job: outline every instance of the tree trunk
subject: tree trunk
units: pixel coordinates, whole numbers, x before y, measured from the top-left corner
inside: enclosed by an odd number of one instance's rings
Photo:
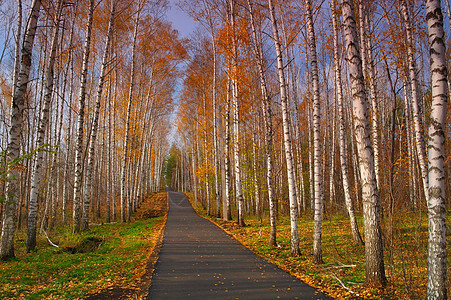
[[[62,7],[64,1],[60,0],[58,3],[58,7],[54,21],[54,27],[51,45],[51,51],[47,67],[46,78],[46,86],[37,133],[36,142],[37,148],[43,147],[49,119],[50,103],[53,95],[54,79],[54,65],[56,57],[56,52],[58,44],[59,23]],[[29,203],[27,240],[26,244],[27,252],[34,251],[36,247],[36,229],[38,205],[38,199],[39,189],[42,177],[41,170],[44,160],[44,151],[40,151],[36,154],[33,169],[31,176],[31,187]],[[47,195],[48,198],[51,195]]]
[[[338,105],[339,125],[339,150],[342,179],[343,189],[345,198],[345,202],[350,221],[351,229],[354,241],[359,245],[363,245],[363,241],[360,234],[355,216],[355,211],[351,196],[350,189],[347,160],[346,155],[346,139],[345,123],[343,102],[343,98],[341,72],[338,38],[338,16],[336,0],[334,0],[333,5],[331,2],[333,17],[332,15],[333,28],[334,58],[336,93]]]
[[[116,2],[113,0],[108,26],[108,31],[105,43],[105,50],[103,55],[97,91],[95,108],[89,142],[88,157],[86,172],[86,184],[84,192],[84,203],[82,212],[81,229],[82,231],[86,231],[89,226],[89,209],[91,201],[92,187],[92,177],[94,176],[93,172],[95,153],[95,146],[97,135],[98,123],[100,111],[101,101],[105,79],[107,75],[106,69],[107,67],[109,55],[109,48],[111,39],[113,32],[114,17],[115,17]]]
[[[380,222],[380,198],[377,186],[374,162],[373,148],[371,142],[367,100],[358,41],[357,34],[353,1],[349,0],[342,0],[343,21],[348,62],[351,81],[351,90],[353,101],[353,120],[359,160],[359,165],[361,176],[365,234],[366,279],[367,283],[377,285],[385,285],[386,281],[383,257],[383,251],[382,236]]]
[[[286,89],[286,84],[283,63],[282,53],[277,25],[277,20],[275,14],[275,10],[273,6],[272,0],[268,0],[268,1],[272,24],[273,36],[277,57],[277,64],[280,88],[280,94],[282,110],[282,117],[284,136],[284,144],[287,168],[287,173],[289,192],[290,218],[291,238],[291,255],[296,256],[300,255],[299,243],[299,239],[297,209],[297,202],[295,188],[296,181],[294,171],[294,164],[292,152],[291,134],[290,130],[288,105]]]
[[[427,299],[447,299],[447,265],[446,242],[446,222],[445,187],[444,152],[446,123],[447,103],[447,74],[446,49],[444,41],[445,37],[443,26],[443,18],[440,0],[430,0],[426,2],[426,16],[428,27],[430,51],[430,62],[432,93],[432,98],[430,120],[428,131],[428,173],[429,187],[428,210],[428,226],[429,230],[428,251],[428,269],[427,292]]]
[[[231,180],[230,171],[230,129],[231,125],[230,118],[230,81],[228,78],[227,85],[226,105],[225,122],[225,131],[224,154],[225,176],[225,194],[223,206],[223,219],[226,221],[232,220],[230,205],[231,207],[230,198],[230,178]]]
[[[313,87],[313,127],[314,159],[314,173],[315,195],[314,218],[313,251],[313,264],[323,264],[321,241],[322,232],[321,228],[323,215],[323,208],[324,196],[322,178],[321,157],[322,153],[320,141],[321,130],[320,126],[321,120],[320,99],[319,80],[317,59],[316,40],[314,29],[313,18],[312,5],[310,0],[305,0],[305,4],[307,12],[307,25],[308,41],[310,53],[311,71]]]
[[[83,150],[84,124],[84,114],[88,69],[88,64],[90,53],[91,38],[93,18],[95,0],[90,0],[90,4],[87,27],[83,58],[83,63],[81,79],[79,102],[79,108],[77,126],[77,138],[75,158],[75,169],[74,192],[73,215],[73,220],[74,232],[79,232],[81,223],[81,192],[83,180],[83,160],[82,156]]]
[[[270,246],[277,247],[276,232],[276,218],[274,198],[274,191],[273,184],[274,186],[273,173],[273,159],[272,155],[273,149],[273,126],[271,106],[266,79],[264,72],[264,67],[262,49],[262,43],[257,38],[252,4],[251,0],[248,0],[252,33],[254,41],[254,49],[260,80],[260,85],[263,102],[263,114],[265,134],[265,140],[266,172],[266,176],[268,196],[270,219],[270,240],[269,242]]]
[[[134,86],[135,72],[135,60],[136,42],[139,24],[139,20],[140,8],[136,17],[135,24],[133,39],[133,43],[131,57],[131,62],[130,85],[127,110],[126,121],[125,137],[124,146],[124,153],[122,158],[121,181],[121,221],[126,223],[126,178],[128,146],[129,142],[130,121],[131,115],[132,102]]]
[[[7,200],[4,206],[2,222],[2,230],[0,244],[0,260],[6,260],[15,257],[14,248],[14,238],[16,227],[16,209],[18,200],[19,184],[20,171],[13,166],[20,160],[20,142],[23,124],[23,112],[31,65],[33,44],[39,16],[41,0],[34,0],[32,3],[26,31],[25,33],[21,51],[21,57],[17,81],[15,85],[10,114],[10,126],[8,140],[6,151],[8,158],[7,183],[6,182],[5,193]]]
[[[213,129],[214,163],[215,192],[216,212],[216,217],[220,219],[220,202],[219,191],[220,189],[218,176],[219,162],[218,154],[219,150],[218,141],[217,109],[217,80],[216,71],[217,65],[216,42],[216,38],[214,34],[214,29],[212,28],[213,66],[212,92],[213,108]]]
[[[428,191],[428,178],[426,162],[426,155],[423,135],[422,134],[423,131],[420,113],[419,102],[420,95],[419,94],[419,88],[417,74],[417,69],[414,54],[414,39],[411,25],[411,21],[406,0],[401,0],[401,6],[406,28],[407,42],[407,51],[409,70],[409,75],[412,97],[413,120],[415,133],[415,141],[419,164],[423,182],[423,185],[426,202],[429,198]]]
[[[238,75],[238,54],[235,27],[235,0],[230,0],[230,20],[232,31],[232,74],[231,78],[232,84],[232,110],[233,146],[234,168],[236,196],[238,215],[238,225],[242,227],[245,226],[244,217],[244,202],[242,190],[241,173],[240,143],[239,145],[240,137],[240,116],[239,112],[240,108],[239,100]]]
[[[368,16],[366,13],[365,17],[364,28],[365,34],[366,48],[368,63],[368,73],[371,97],[371,106],[372,112],[371,116],[372,124],[371,130],[372,134],[372,143],[374,151],[374,165],[375,171],[378,190],[380,191],[381,187],[380,171],[379,136],[379,119],[378,121],[379,112],[377,100],[377,89],[376,70],[377,70],[374,59],[373,50],[373,46],[369,37],[366,37],[369,30],[369,25]]]

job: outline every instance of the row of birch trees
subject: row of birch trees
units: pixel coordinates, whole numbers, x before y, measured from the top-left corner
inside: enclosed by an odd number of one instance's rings
[[[431,299],[446,299],[447,273],[446,236],[446,209],[449,205],[451,167],[450,152],[450,118],[446,113],[448,102],[447,64],[451,62],[446,53],[446,45],[449,41],[449,2],[442,8],[440,0],[417,1],[407,0],[350,1],[277,0],[198,0],[181,2],[181,7],[200,23],[200,28],[191,42],[190,59],[186,69],[177,120],[179,145],[172,152],[179,159],[171,182],[177,189],[194,191],[194,202],[203,204],[209,214],[231,221],[233,213],[240,226],[245,226],[246,215],[268,216],[271,224],[270,245],[277,246],[276,216],[281,213],[290,217],[292,255],[299,255],[298,216],[311,212],[314,218],[313,263],[322,264],[322,224],[324,212],[346,211],[354,241],[365,249],[367,283],[382,286],[386,284],[381,219],[404,209],[420,211],[427,210],[429,221],[429,235],[427,296]],[[357,227],[356,214],[363,214],[363,228]]]
[[[0,1],[0,9],[7,18],[2,18],[1,25],[8,29],[2,32],[3,47],[0,62],[1,117],[0,132],[2,152],[1,177],[1,231],[0,258],[4,260],[14,257],[14,239],[16,231],[27,228],[26,251],[37,251],[37,236],[61,225],[70,225],[74,232],[85,231],[92,222],[128,221],[146,194],[160,189],[163,163],[169,147],[167,140],[170,124],[169,115],[173,105],[172,95],[179,74],[178,65],[186,56],[185,43],[164,17],[168,2],[147,0],[133,1],[126,0],[52,1],[6,1]]]

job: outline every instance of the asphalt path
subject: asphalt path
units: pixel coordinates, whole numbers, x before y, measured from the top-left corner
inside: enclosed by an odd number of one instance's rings
[[[286,299],[330,299],[311,287],[268,262],[250,251],[209,221],[197,215],[184,194],[168,190],[169,212],[159,259],[155,267],[148,298],[153,300],[162,299]]]

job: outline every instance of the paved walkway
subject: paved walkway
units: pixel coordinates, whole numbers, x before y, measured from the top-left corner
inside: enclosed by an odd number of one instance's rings
[[[322,294],[251,252],[212,223],[196,214],[184,194],[169,191],[169,211],[162,248],[160,254],[152,280],[148,299],[156,300],[161,299],[260,299],[329,299]]]

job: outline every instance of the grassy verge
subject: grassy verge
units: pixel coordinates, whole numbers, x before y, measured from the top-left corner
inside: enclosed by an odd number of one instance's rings
[[[234,237],[246,247],[300,279],[330,296],[337,299],[425,299],[426,295],[427,260],[427,215],[423,213],[403,212],[394,220],[385,219],[383,228],[385,248],[384,250],[386,273],[389,283],[385,289],[378,289],[365,285],[365,260],[364,247],[359,247],[353,242],[348,218],[344,214],[327,215],[323,222],[323,231],[322,240],[324,264],[319,266],[313,264],[312,255],[313,233],[313,217],[304,215],[299,221],[301,257],[290,257],[290,230],[289,217],[281,216],[277,222],[277,236],[278,248],[269,247],[269,235],[270,227],[267,214],[261,221],[255,217],[247,216],[245,220],[247,226],[242,228],[238,227],[235,221],[227,222],[207,215],[205,209],[199,205],[195,208],[199,215],[208,218]],[[358,221],[361,229],[364,228],[360,217]],[[449,288],[451,293],[451,279],[448,275]],[[451,256],[448,254],[448,264],[451,264]],[[451,219],[448,215],[447,223],[450,224]],[[187,194],[191,201],[193,195]]]
[[[155,246],[160,233],[165,223],[165,216],[149,218],[141,216],[149,215],[149,211],[166,207],[166,193],[161,193],[148,198],[136,214],[133,223],[115,223],[90,226],[89,231],[79,234],[72,234],[69,228],[61,228],[56,232],[52,233],[50,239],[61,247],[56,248],[49,245],[44,237],[38,237],[38,252],[26,254],[24,245],[25,233],[19,232],[16,244],[16,260],[0,262],[0,299],[78,299],[90,294],[112,287],[117,287],[138,293],[140,288],[141,280],[147,269],[147,261]],[[87,253],[73,253],[74,249]],[[94,241],[94,244],[88,245],[87,241]]]

